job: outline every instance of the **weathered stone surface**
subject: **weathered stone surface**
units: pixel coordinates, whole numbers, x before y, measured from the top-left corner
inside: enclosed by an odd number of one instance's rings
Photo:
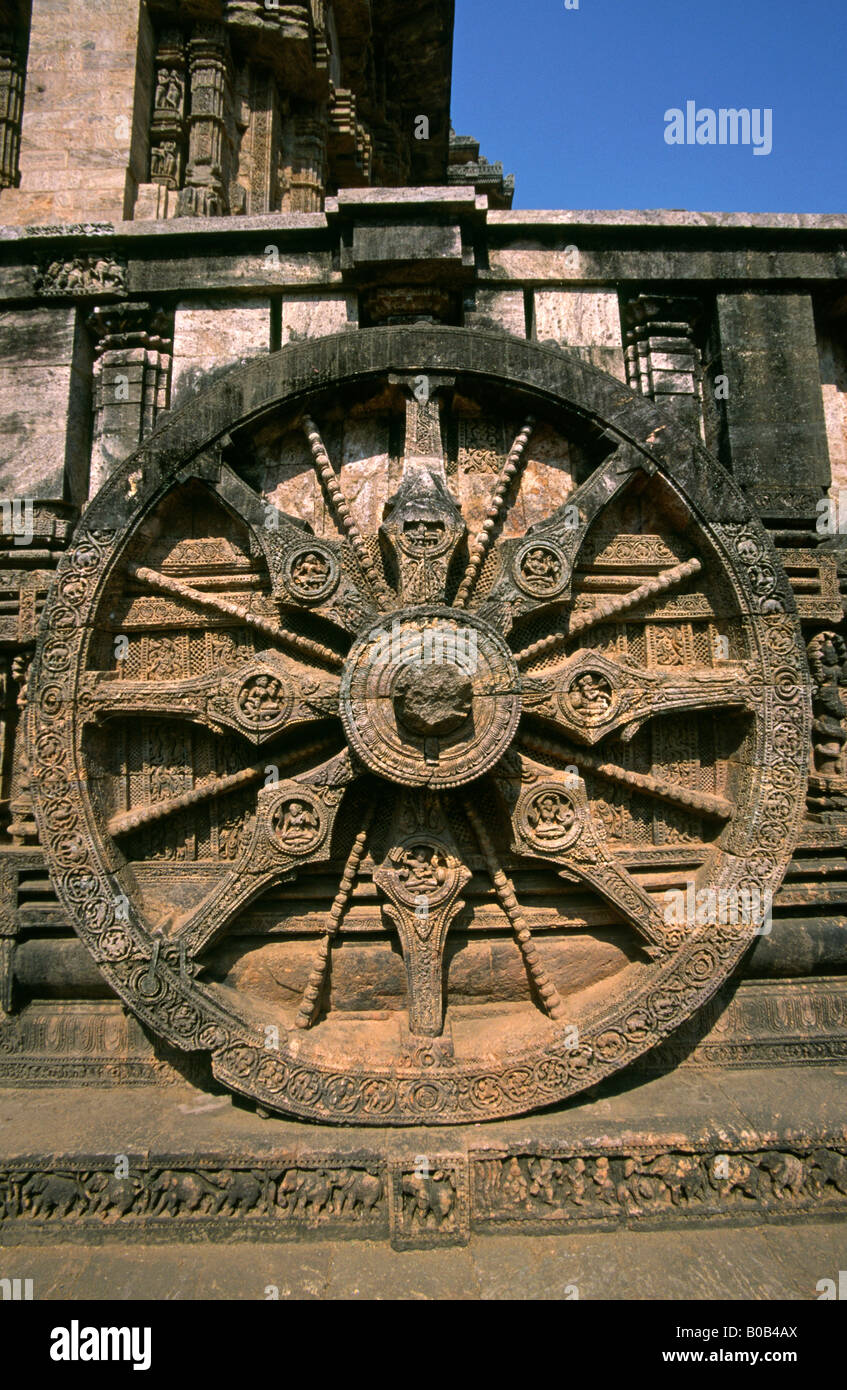
[[[174,404],[207,385],[210,374],[218,374],[230,366],[269,351],[271,346],[271,308],[269,299],[246,300],[220,297],[212,301],[188,301],[178,305],[174,315],[173,370],[172,392]]]
[[[194,1247],[188,1260],[180,1246],[139,1244],[88,1246],[78,1243],[16,1246],[15,1261],[31,1272],[38,1299],[67,1300],[84,1288],[89,1298],[148,1299],[153,1288],[170,1300],[214,1300],[445,1301],[665,1301],[777,1299],[808,1302],[817,1298],[821,1270],[837,1270],[843,1249],[843,1222],[770,1225],[761,1230],[698,1230],[693,1237],[683,1231],[593,1232],[567,1236],[474,1236],[465,1249],[394,1251],[374,1242],[309,1241],[308,1245],[229,1244],[224,1260],[219,1249]]]
[[[481,289],[477,291],[474,311],[467,316],[468,327],[479,327],[482,331],[498,329],[522,338],[527,337],[525,297],[521,290],[505,290]]]
[[[82,500],[88,489],[92,348],[78,311],[72,307],[40,308],[23,311],[6,310],[0,317],[0,491],[4,497]]]
[[[357,307],[356,296],[340,293],[329,293],[321,295],[282,296],[281,333],[283,346],[289,342],[336,333],[344,330],[357,328]]]
[[[147,10],[135,0],[100,0],[86,7],[70,7],[61,0],[40,0],[33,8],[21,146],[22,185],[0,193],[0,221],[11,223],[119,219],[131,216],[136,183],[142,179],[147,157],[145,119],[152,95],[144,76],[151,59],[152,36]],[[97,92],[96,108],[80,99],[80,78],[87,90]]]
[[[812,305],[809,296],[780,293],[757,295],[719,295],[717,302],[722,366],[729,380],[726,419],[734,473],[742,484],[789,488],[797,484],[793,458],[803,457],[803,486],[828,486],[829,463]]]
[[[540,342],[554,342],[561,346],[574,348],[591,364],[626,381],[621,334],[620,306],[617,294],[609,291],[581,291],[575,290],[553,291],[537,290],[534,295],[534,336]]]
[[[847,491],[847,352],[843,336],[836,332],[824,332],[819,337],[820,368],[825,422],[831,473],[830,496],[837,507],[840,494]]]

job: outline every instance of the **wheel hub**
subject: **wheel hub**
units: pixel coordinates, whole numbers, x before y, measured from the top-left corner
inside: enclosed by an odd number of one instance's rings
[[[341,681],[341,716],[350,746],[371,770],[393,782],[409,786],[455,787],[473,781],[491,768],[511,743],[520,715],[520,680],[514,659],[504,640],[482,619],[445,607],[426,606],[409,609],[385,618],[352,647]]]

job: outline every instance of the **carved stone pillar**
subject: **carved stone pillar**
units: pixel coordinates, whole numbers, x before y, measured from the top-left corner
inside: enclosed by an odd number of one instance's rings
[[[38,835],[33,810],[29,761],[23,734],[23,723],[27,692],[27,684],[32,655],[31,651],[18,653],[12,660],[11,676],[18,689],[17,700],[18,719],[15,737],[9,808],[12,816],[8,831],[13,843],[18,846],[37,843]]]
[[[702,418],[701,397],[702,363],[696,334],[704,310],[700,300],[695,298],[674,298],[640,294],[624,305],[624,321],[626,329],[626,365],[629,384],[678,416],[681,421],[700,431]]]
[[[812,679],[813,701],[813,768],[809,786],[809,807],[818,819],[826,821],[844,821],[847,817],[847,765],[844,760],[847,747],[847,707],[841,694],[847,685],[847,644],[840,633],[825,631],[816,635],[808,644],[807,652]]]
[[[26,60],[26,45],[17,34],[0,34],[0,188],[15,187],[19,184],[18,158],[19,154]]]
[[[186,61],[182,35],[176,30],[165,30],[160,37],[156,55],[156,80],[151,131],[150,181],[170,190],[178,190],[182,184],[184,170],[186,127]]]
[[[266,69],[245,66],[241,74],[241,128],[243,132],[239,147],[238,182],[245,198],[245,211],[255,215],[274,211],[279,205],[279,174],[281,127],[279,93],[274,75]]]
[[[172,329],[166,316],[148,303],[122,303],[96,307],[89,319],[89,326],[96,335],[94,370],[94,417],[91,466],[90,495],[94,494],[110,474],[114,466],[123,460],[154,427],[159,412],[168,408],[172,359]]]
[[[231,86],[228,42],[224,28],[218,24],[198,23],[189,44],[190,106],[189,129],[189,157],[185,186],[178,197],[177,216],[217,216],[227,214],[228,157],[227,118]]]
[[[286,134],[286,146],[284,180],[288,190],[284,200],[284,210],[295,212],[321,211],[326,183],[327,123],[324,115],[316,110],[307,114],[292,114]]]

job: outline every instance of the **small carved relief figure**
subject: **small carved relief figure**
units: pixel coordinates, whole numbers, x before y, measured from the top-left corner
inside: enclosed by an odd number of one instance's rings
[[[149,645],[147,667],[147,679],[170,680],[178,679],[181,673],[180,655],[177,643],[174,639],[164,637],[159,639],[151,639]]]
[[[626,806],[629,800],[623,792],[623,788],[607,790],[605,798],[598,798],[593,804],[593,810],[602,821],[607,839],[622,840],[626,837],[628,825]]]
[[[549,1158],[533,1158],[529,1160],[528,1168],[530,1179],[529,1195],[540,1198],[546,1205],[556,1205],[556,1184],[562,1179],[562,1165]]]
[[[314,593],[320,591],[324,586],[329,578],[330,568],[326,558],[319,553],[310,551],[305,553],[296,560],[291,569],[291,577],[294,584],[297,588],[307,593]]]
[[[821,1148],[814,1151],[810,1159],[811,1166],[809,1175],[810,1187],[818,1192],[823,1191],[829,1183],[843,1195],[847,1195],[847,1157],[834,1151]]]
[[[314,841],[320,829],[320,822],[317,815],[307,802],[293,799],[285,802],[278,809],[275,820],[277,836],[286,849],[292,850],[301,849]]]
[[[403,1194],[412,1198],[410,1215],[412,1224],[429,1229],[435,1229],[446,1225],[452,1215],[455,1203],[455,1193],[448,1177],[444,1173],[436,1172],[430,1178],[417,1174],[405,1176],[402,1181]]]
[[[91,278],[94,285],[105,288],[122,288],[123,277],[120,268],[113,262],[101,257],[94,262],[91,273]]]
[[[541,794],[534,799],[528,813],[528,822],[536,839],[559,840],[570,830],[576,819],[575,811],[568,798],[560,794],[550,792]]]
[[[155,109],[160,110],[171,110],[177,112],[181,111],[183,96],[183,82],[177,70],[159,69],[155,99]]]
[[[529,1188],[517,1158],[513,1156],[508,1163],[502,1185],[503,1195],[518,1204],[522,1204],[527,1199]]]
[[[220,665],[230,668],[239,666],[243,659],[244,650],[247,645],[244,634],[223,631],[209,633],[209,643],[210,651],[208,665],[210,670],[216,670]]]
[[[434,892],[443,885],[447,876],[447,867],[444,855],[430,845],[419,844],[411,847],[403,851],[397,871],[398,878],[409,892]]]
[[[556,556],[546,547],[535,547],[528,551],[521,562],[521,570],[524,577],[535,591],[554,590],[561,580],[561,565]]]
[[[806,1168],[803,1160],[793,1154],[776,1152],[768,1152],[759,1157],[759,1167],[769,1172],[774,1197],[781,1199],[789,1194],[795,1198],[802,1195],[806,1182]]]
[[[50,1173],[39,1173],[34,1175],[24,1184],[21,1193],[24,1210],[29,1210],[34,1217],[48,1216],[67,1217],[72,1214],[78,1214],[79,1209],[84,1205],[85,1195],[80,1183],[74,1177]]]
[[[245,718],[255,725],[272,723],[282,715],[284,707],[284,687],[278,679],[269,675],[258,675],[243,685],[238,697],[238,705]]]
[[[176,144],[172,141],[164,141],[161,145],[153,147],[151,151],[151,178],[155,180],[161,180],[172,187],[176,187],[177,173],[177,161]]]
[[[336,1176],[334,1206],[337,1214],[355,1217],[370,1215],[383,1197],[384,1189],[382,1179],[369,1172],[352,1169],[342,1171]]]
[[[753,537],[743,535],[738,538],[736,544],[736,549],[741,558],[748,564],[753,564],[761,556],[761,548],[759,544]]]
[[[617,1184],[617,1196],[620,1203],[624,1208],[632,1212],[638,1212],[644,1204],[648,1204],[654,1200],[657,1194],[657,1188],[651,1178],[643,1173],[639,1161],[628,1157],[624,1163],[622,1180]]]
[[[445,533],[444,523],[440,519],[420,515],[405,522],[403,530],[404,539],[410,548],[422,552],[437,549],[440,545]]]
[[[32,653],[18,653],[12,658],[11,669],[11,679],[18,687],[16,703],[19,708],[23,709],[26,703],[27,685],[29,670],[32,659]]]
[[[577,1158],[564,1165],[564,1174],[570,1184],[570,1195],[575,1205],[585,1205],[585,1196],[587,1181],[587,1171],[585,1161],[581,1158]]]
[[[238,858],[245,838],[245,829],[240,819],[235,819],[223,822],[219,825],[218,834],[219,854],[223,859],[232,860]]]
[[[669,628],[661,628],[655,632],[655,651],[657,664],[664,666],[677,666],[685,664],[684,638],[680,632]]]
[[[843,776],[843,760],[844,746],[847,741],[847,708],[841,696],[840,686],[847,684],[847,645],[841,636],[832,632],[823,632],[814,637],[808,647],[809,664],[814,684],[813,726],[815,762],[818,772],[826,776]]]
[[[57,285],[62,285],[67,288],[82,287],[85,283],[85,268],[81,258],[74,258],[64,267],[58,265]]]
[[[82,257],[76,256],[66,262],[58,261],[51,262],[40,277],[37,286],[43,293],[57,293],[75,290],[114,290],[123,288],[124,270],[118,263],[106,257]]]
[[[617,1195],[616,1186],[611,1176],[610,1163],[606,1157],[601,1157],[595,1160],[593,1179],[598,1192],[600,1201],[611,1206],[617,1206]]]
[[[600,718],[607,713],[612,703],[612,691],[607,681],[601,676],[589,672],[578,676],[570,688],[569,697],[572,708],[590,718]]]

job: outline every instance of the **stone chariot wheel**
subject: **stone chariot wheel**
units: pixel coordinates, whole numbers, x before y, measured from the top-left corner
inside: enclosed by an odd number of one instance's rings
[[[102,972],[133,1013],[169,1044],[209,1056],[216,1077],[266,1108],[335,1123],[398,1125],[479,1121],[550,1105],[627,1066],[706,1002],[769,920],[769,902],[786,868],[804,805],[809,685],[790,588],[768,539],[729,478],[692,437],[616,381],[564,353],[505,338],[423,326],[370,330],[292,347],[234,372],[172,417],[118,470],[88,508],[48,598],[28,690],[28,742],[39,830],[58,895]]]

